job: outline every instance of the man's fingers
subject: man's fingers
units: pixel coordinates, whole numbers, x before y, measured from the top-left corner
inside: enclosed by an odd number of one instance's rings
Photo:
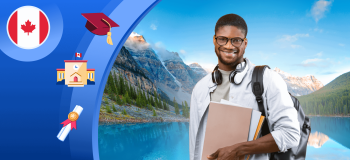
[[[216,159],[218,157],[219,151],[218,149],[217,151],[212,154],[206,157],[209,159]]]

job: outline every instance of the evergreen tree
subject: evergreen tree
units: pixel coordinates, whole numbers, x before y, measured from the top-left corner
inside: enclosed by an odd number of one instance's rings
[[[115,96],[112,92],[112,89],[110,88],[109,87],[108,92],[109,96],[111,100],[116,101],[116,97]]]
[[[154,108],[153,110],[153,116],[157,116],[157,114]]]
[[[115,90],[115,94],[118,95],[119,95],[119,84],[116,72],[114,75],[114,82],[116,89]]]
[[[113,106],[112,108],[114,112],[118,112],[117,111],[114,105]]]
[[[174,102],[175,112],[177,116],[179,113],[179,108],[175,98],[175,96],[173,102]]]
[[[128,96],[128,91],[126,94],[126,99],[128,104],[131,104],[131,100],[129,94]]]
[[[126,102],[124,97],[126,96],[122,96],[121,101],[121,105],[124,105]]]
[[[107,113],[112,113],[112,112],[109,106],[107,104],[106,109]]]
[[[186,116],[184,117],[189,118],[190,114],[190,112],[187,101],[185,101],[186,115]]]
[[[141,107],[140,97],[138,96],[137,95],[136,104],[138,107]]]
[[[185,118],[186,116],[186,110],[184,106],[183,101],[181,106],[182,108],[182,114]]]
[[[127,113],[125,109],[125,107],[122,112],[123,115],[127,115]]]
[[[118,105],[123,105],[122,100],[118,94],[116,97],[116,100],[118,101],[116,101]]]
[[[152,108],[151,104],[147,103],[149,104],[147,106],[148,110],[153,110],[153,106]]]
[[[119,74],[119,94],[124,95],[125,91],[124,80],[121,74]]]

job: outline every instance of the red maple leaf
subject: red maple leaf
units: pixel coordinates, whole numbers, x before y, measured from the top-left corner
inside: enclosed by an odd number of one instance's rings
[[[25,25],[21,25],[21,28],[24,32],[25,34],[27,31],[28,35],[29,37],[29,33],[33,33],[31,32],[35,29],[35,25],[31,24],[31,23],[28,19],[26,23],[25,21]]]

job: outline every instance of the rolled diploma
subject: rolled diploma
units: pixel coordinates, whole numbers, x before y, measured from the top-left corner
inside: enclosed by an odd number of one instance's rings
[[[58,139],[62,141],[64,141],[67,136],[71,130],[71,123],[69,123],[69,124],[62,128],[57,136]],[[80,117],[80,115],[83,110],[84,109],[80,106],[78,105],[76,105],[73,111],[74,112],[76,112]]]

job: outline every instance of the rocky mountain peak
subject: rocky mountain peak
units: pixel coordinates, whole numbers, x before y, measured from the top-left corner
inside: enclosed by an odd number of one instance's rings
[[[323,87],[323,84],[312,75],[308,75],[301,77],[294,76],[288,73],[283,71],[277,67],[273,70],[277,73],[283,78],[287,85],[288,89],[288,90],[292,95],[299,96],[309,94]]]
[[[201,75],[204,77],[205,76],[209,73],[203,69],[199,64],[195,62],[195,63],[190,64],[189,66],[192,70]]]
[[[141,43],[145,43],[146,42],[143,36],[138,34],[139,33],[133,32],[132,32],[128,38],[130,40]]]
[[[201,67],[198,63],[195,62],[189,65],[191,68],[196,68]]]

